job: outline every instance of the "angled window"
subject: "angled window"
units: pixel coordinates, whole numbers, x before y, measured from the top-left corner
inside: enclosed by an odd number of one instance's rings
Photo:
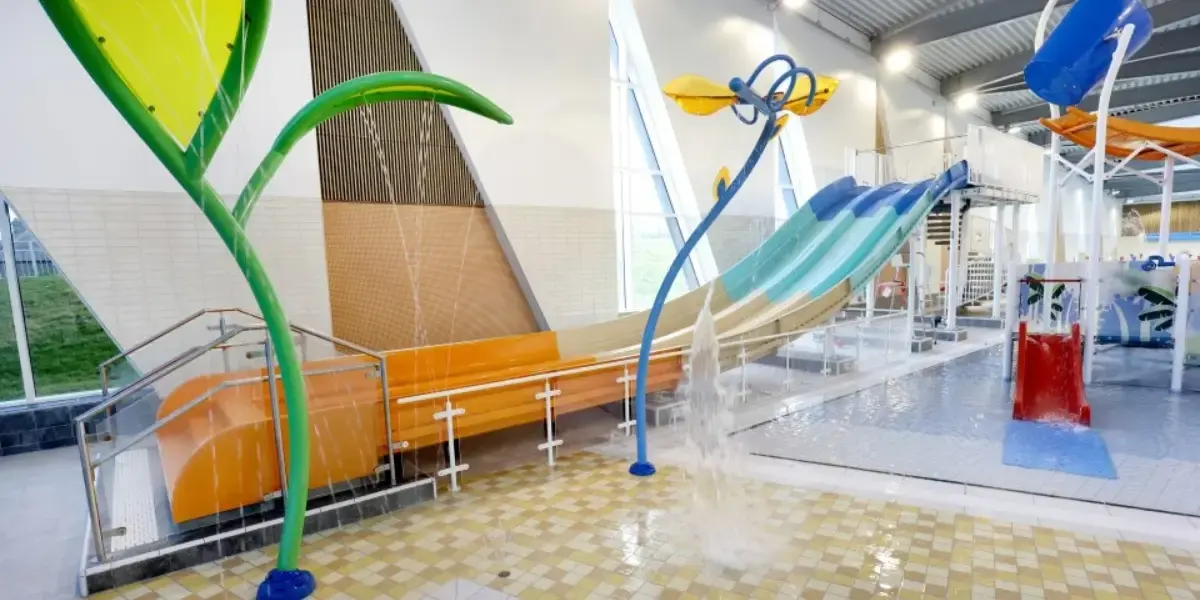
[[[99,364],[119,353],[118,348],[32,232],[1,195],[0,209],[6,217],[0,227],[0,273],[5,287],[0,292],[0,401],[12,399],[51,399],[70,394],[93,393],[101,387],[97,368]],[[119,386],[135,374],[130,366],[122,361],[110,375],[110,387]]]
[[[646,65],[639,69],[635,56],[645,52],[631,52],[624,35],[640,37],[636,23],[623,28],[620,23],[635,20],[631,6],[614,7],[614,12],[626,15],[610,22],[610,66],[614,163],[614,191],[618,240],[618,255],[621,310],[630,311],[648,309],[670,265],[699,220],[691,190],[679,191],[686,185],[686,177],[673,167],[682,159],[664,160],[664,155],[673,151],[657,124],[667,120],[664,113],[655,119],[656,110],[665,113],[665,107],[652,106],[651,102],[661,102],[656,81]],[[697,264],[711,259],[711,250],[703,242],[684,265],[671,290],[670,299],[692,289],[713,275],[707,267],[701,276]]]
[[[777,186],[779,199],[782,203],[782,212],[785,218],[789,217],[799,210],[799,203],[790,171],[787,164],[786,155],[782,142],[778,146],[777,158],[778,164],[777,172],[778,176]]]

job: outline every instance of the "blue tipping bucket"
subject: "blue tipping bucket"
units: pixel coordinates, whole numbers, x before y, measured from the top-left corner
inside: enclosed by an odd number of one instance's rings
[[[1025,82],[1035,94],[1049,103],[1065,106],[1077,105],[1087,93],[1104,78],[1109,67],[1120,30],[1127,24],[1135,25],[1135,29],[1126,54],[1127,59],[1135,54],[1148,41],[1153,29],[1153,19],[1139,0],[1077,0],[1024,70]]]

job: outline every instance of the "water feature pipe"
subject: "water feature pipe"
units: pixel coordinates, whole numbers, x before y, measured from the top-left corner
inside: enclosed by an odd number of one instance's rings
[[[729,89],[738,97],[738,103],[731,108],[740,121],[748,125],[754,124],[761,113],[767,119],[757,141],[746,161],[732,181],[728,181],[728,173],[723,168],[714,187],[715,202],[712,208],[686,240],[669,268],[650,308],[640,347],[636,378],[636,394],[635,413],[637,458],[628,471],[635,476],[650,476],[656,472],[647,455],[645,395],[649,356],[657,324],[668,294],[679,272],[695,246],[740,189],[758,162],[772,138],[779,132],[778,115],[794,90],[798,76],[802,74],[808,77],[811,85],[806,104],[810,106],[815,98],[817,83],[814,73],[809,69],[797,66],[792,58],[779,53],[768,58],[758,65],[747,81],[736,77],[729,82]],[[789,70],[776,79],[765,96],[760,96],[752,89],[755,82],[771,63],[785,62]],[[738,104],[751,106],[752,112],[748,118],[738,111]]]

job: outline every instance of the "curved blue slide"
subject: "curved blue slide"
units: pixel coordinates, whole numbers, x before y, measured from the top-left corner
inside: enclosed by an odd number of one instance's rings
[[[1089,91],[1102,81],[1108,71],[1121,29],[1128,24],[1135,27],[1126,54],[1127,59],[1143,47],[1150,37],[1154,27],[1152,17],[1139,0],[1076,0],[1068,12],[1024,69],[1025,80],[1030,90],[1045,101],[1062,106],[1077,105]]]

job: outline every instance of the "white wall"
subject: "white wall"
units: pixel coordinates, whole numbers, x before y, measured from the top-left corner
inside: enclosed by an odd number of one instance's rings
[[[513,116],[515,125],[505,127],[455,109],[446,112],[488,201],[494,209],[549,325],[555,328],[613,318],[617,311],[617,269],[608,60],[607,0],[496,0],[484,3],[461,1],[393,0],[426,70],[459,80],[487,96]]]
[[[0,97],[0,187],[119,345],[129,346],[200,308],[255,305],[242,276],[204,218],[115,111],[79,65],[36,3],[7,2],[0,23],[0,55],[13,59],[0,61],[0,79],[7,90]],[[322,330],[331,329],[315,139],[300,142],[267,189],[249,231],[292,321]],[[209,179],[230,202],[256,167],[281,127],[312,95],[306,11],[301,4],[286,3],[276,6],[257,73],[242,107],[211,168]],[[152,366],[179,348],[195,344],[197,339],[161,344],[141,356],[141,367]]]
[[[470,84],[513,114],[517,124],[503,128],[451,109],[449,117],[552,328],[608,318],[617,310],[616,230],[614,226],[608,61],[607,0],[499,0],[481,4],[458,0],[394,0],[426,69]],[[784,143],[792,145],[792,157],[808,155],[808,164],[792,165],[794,183],[821,186],[845,174],[845,149],[875,147],[877,102],[883,97],[887,139],[894,144],[966,132],[965,125],[982,120],[959,112],[926,87],[903,76],[881,76],[866,39],[810,6],[802,13],[779,13],[777,34],[771,14],[761,0],[632,0],[659,85],[690,72],[723,82],[735,76],[745,77],[777,48],[791,54],[801,64],[843,80],[838,92],[817,115],[791,121]],[[740,167],[759,130],[744,125],[726,111],[706,118],[688,115],[667,102],[668,128],[676,138],[695,204],[705,211],[711,204],[711,185],[721,166]],[[724,269],[757,245],[775,224],[773,151],[751,178],[708,236],[718,263]],[[944,145],[931,144],[907,158],[929,175],[943,164]],[[836,35],[813,23],[821,19]]]

